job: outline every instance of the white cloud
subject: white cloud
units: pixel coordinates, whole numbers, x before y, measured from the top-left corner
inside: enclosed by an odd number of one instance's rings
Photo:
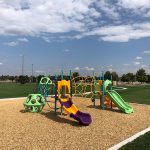
[[[28,4],[21,4],[19,0],[13,1],[14,2],[9,1],[1,0],[0,7],[0,21],[1,19],[0,26],[1,26],[0,31],[0,35],[24,35],[35,36],[40,35],[44,33],[63,33],[71,31],[84,31],[85,29],[85,22],[81,21],[83,20],[87,23],[91,23],[92,22],[87,22],[88,21],[86,20],[92,21],[93,16],[97,17],[101,16],[100,12],[96,11],[96,9],[89,7],[93,2],[93,0],[82,0],[84,1],[76,0],[78,1],[62,0],[49,1],[47,0],[33,0]],[[25,9],[22,9],[23,5],[29,6]]]
[[[26,38],[19,38],[15,41],[7,42],[3,43],[4,45],[11,46],[16,46],[20,44],[21,43],[27,43],[28,41],[28,39]]]
[[[150,54],[150,50],[146,51],[144,51],[144,54]]]
[[[15,0],[11,1],[7,0],[0,0],[0,35],[5,35],[30,36],[42,37],[44,41],[49,42],[60,39],[62,42],[65,38],[70,39],[76,38],[77,40],[86,36],[97,36],[100,40],[112,42],[127,42],[133,39],[138,39],[146,37],[150,37],[150,23],[148,19],[143,22],[141,18],[138,19],[132,19],[132,15],[127,22],[124,15],[125,10],[128,13],[129,9],[132,14],[132,9],[142,17],[145,15],[150,16],[148,10],[150,7],[150,0],[118,0],[113,3],[113,5],[111,1],[97,0],[57,0],[53,1],[45,0],[24,0],[26,1]],[[14,46],[18,44],[17,42],[28,42],[28,39],[22,38],[15,41],[7,42],[6,45]],[[68,36],[64,36],[69,33],[68,32],[72,33]],[[130,14],[126,14],[128,18]],[[139,20],[141,19],[141,23]]]
[[[112,72],[114,70],[111,68],[109,68],[108,71]]]
[[[36,73],[45,73],[45,71],[41,70],[35,70]]]
[[[65,48],[64,52],[70,52],[72,50],[66,49]]]
[[[1,63],[0,61],[0,65],[3,65],[2,61]]]
[[[150,6],[150,0],[121,0],[117,3],[119,3],[119,5],[125,8],[136,9],[147,6]]]
[[[142,63],[138,62],[133,62],[135,66],[136,65],[140,65]]]
[[[141,60],[143,58],[139,56],[138,57],[137,55],[136,60]]]
[[[95,69],[91,67],[92,68],[88,67],[84,67],[85,70],[90,71],[94,71]]]
[[[79,67],[75,67],[74,70],[80,70],[80,68]]]
[[[113,19],[118,19],[119,18],[119,14],[116,9],[115,6],[116,5],[112,5],[107,2],[108,1],[100,0],[102,1],[98,1],[97,4],[97,5],[105,14],[106,15],[110,18]]]
[[[18,38],[17,40],[21,42],[28,42],[28,39],[26,38]]]
[[[150,37],[150,23],[148,22],[144,22],[146,23],[139,23],[124,25],[108,26],[107,26],[96,28],[88,32],[83,33],[79,35],[75,36],[75,38],[81,38],[85,36],[90,36],[95,35],[99,36],[101,40],[105,41],[114,42],[127,42],[132,39],[139,39],[145,37]]]
[[[147,68],[147,65],[143,65],[145,64],[141,65],[141,68]]]
[[[45,42],[50,43],[51,41],[49,37],[46,37],[44,36],[42,37]]]
[[[5,42],[4,45],[11,46],[11,47],[15,46],[19,44],[18,41],[14,41],[16,42],[13,41],[11,42]]]

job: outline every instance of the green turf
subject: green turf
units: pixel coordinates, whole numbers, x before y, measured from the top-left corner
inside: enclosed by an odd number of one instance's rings
[[[0,83],[0,98],[6,98],[21,97],[25,97],[29,94],[32,93],[30,94],[34,93],[36,88],[37,88],[37,84],[30,84],[32,83],[28,84],[24,84],[24,85],[17,83]]]
[[[149,132],[143,135],[131,142],[125,145],[118,150],[150,150],[150,132]]]
[[[37,91],[37,84],[30,84],[32,83],[22,85],[18,83],[0,83],[0,98],[4,98],[19,97],[23,97],[28,95],[29,94],[36,93]],[[149,104],[150,106],[150,85],[145,85],[147,86],[127,86],[127,90],[117,91],[122,97],[126,102],[131,102],[145,104]],[[87,86],[86,90],[81,90],[81,86],[77,87],[77,90],[81,92],[91,91],[91,86]],[[74,90],[73,88],[73,92],[74,94]],[[49,93],[52,94],[52,92]],[[79,93],[78,91],[77,93]]]
[[[132,87],[127,86],[126,88],[127,88],[126,90],[118,91],[117,92],[123,97],[125,101],[129,102],[133,102],[143,104],[149,104],[150,106],[150,85],[146,85],[144,86],[133,86],[135,87],[131,86]]]

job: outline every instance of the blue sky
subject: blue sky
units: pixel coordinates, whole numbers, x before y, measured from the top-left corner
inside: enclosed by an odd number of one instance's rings
[[[88,74],[93,72],[93,71],[97,73],[103,70],[116,71],[120,74],[131,72],[135,73],[140,68],[146,69],[147,73],[150,73],[150,0],[141,0],[143,1],[134,0],[58,0],[0,0],[0,74],[19,75],[21,74],[22,55],[24,55],[24,74],[31,75],[32,63],[34,67],[34,75],[43,74],[52,74],[60,72],[63,69],[66,73],[70,70],[83,72]]]

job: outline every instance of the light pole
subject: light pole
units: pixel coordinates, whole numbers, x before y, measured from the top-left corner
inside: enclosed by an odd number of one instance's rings
[[[20,55],[22,58],[22,77],[24,74],[24,54]]]
[[[33,63],[32,65],[32,83],[33,81]]]

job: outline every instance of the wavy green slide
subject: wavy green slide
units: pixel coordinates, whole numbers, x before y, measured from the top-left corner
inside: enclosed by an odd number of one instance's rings
[[[119,109],[123,111],[123,112],[128,114],[133,112],[133,108],[126,103],[123,99],[116,91],[112,90],[108,91],[107,92],[113,102]]]

